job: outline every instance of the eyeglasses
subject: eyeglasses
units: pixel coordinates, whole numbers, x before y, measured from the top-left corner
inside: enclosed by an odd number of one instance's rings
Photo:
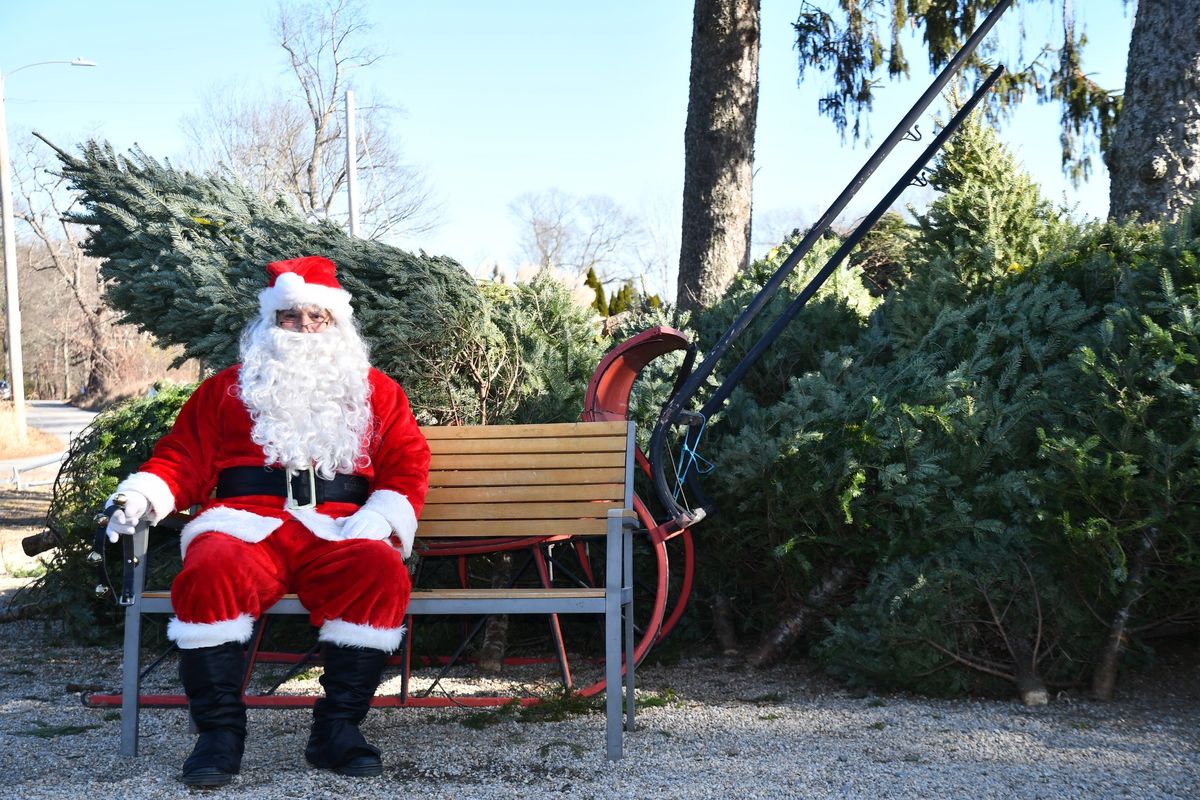
[[[312,313],[305,310],[286,310],[276,312],[276,321],[278,326],[290,330],[304,332],[318,332],[324,330],[332,321],[326,313]]]

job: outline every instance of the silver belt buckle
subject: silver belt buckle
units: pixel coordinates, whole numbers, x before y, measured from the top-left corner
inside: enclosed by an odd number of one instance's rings
[[[312,509],[316,507],[317,503],[317,488],[315,470],[311,467],[302,470],[298,470],[297,474],[307,474],[309,485],[309,501],[306,503],[297,503],[293,495],[292,482],[292,476],[290,473],[286,475],[285,486],[286,484],[286,509]]]

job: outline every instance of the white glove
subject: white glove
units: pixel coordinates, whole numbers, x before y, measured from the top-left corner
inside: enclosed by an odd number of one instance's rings
[[[363,539],[380,540],[387,539],[392,533],[392,527],[381,514],[366,508],[361,508],[351,516],[341,520],[343,539]]]
[[[149,499],[142,493],[131,490],[124,490],[118,494],[125,495],[125,503],[123,508],[116,509],[110,518],[106,528],[107,536],[110,542],[117,542],[120,535],[133,535],[138,524],[150,511]],[[107,499],[106,506],[112,505],[118,495],[114,494]]]

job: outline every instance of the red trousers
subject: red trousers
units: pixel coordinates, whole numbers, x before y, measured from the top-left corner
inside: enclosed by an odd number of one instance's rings
[[[181,572],[176,576],[171,593],[176,617],[167,632],[182,648],[211,646],[229,641],[248,641],[254,620],[290,590],[310,612],[310,624],[321,628],[321,640],[351,646],[374,647],[391,652],[399,645],[404,617],[411,590],[411,580],[400,553],[386,541],[359,539],[329,541],[317,537],[296,520],[288,520],[263,540],[253,544],[220,532],[203,532],[188,545]]]

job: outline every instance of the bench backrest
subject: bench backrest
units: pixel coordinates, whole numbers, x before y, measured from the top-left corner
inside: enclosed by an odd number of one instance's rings
[[[633,423],[623,421],[527,425],[422,427],[432,452],[429,491],[416,535],[427,538],[556,535],[604,535],[608,509],[632,509],[634,452]]]

